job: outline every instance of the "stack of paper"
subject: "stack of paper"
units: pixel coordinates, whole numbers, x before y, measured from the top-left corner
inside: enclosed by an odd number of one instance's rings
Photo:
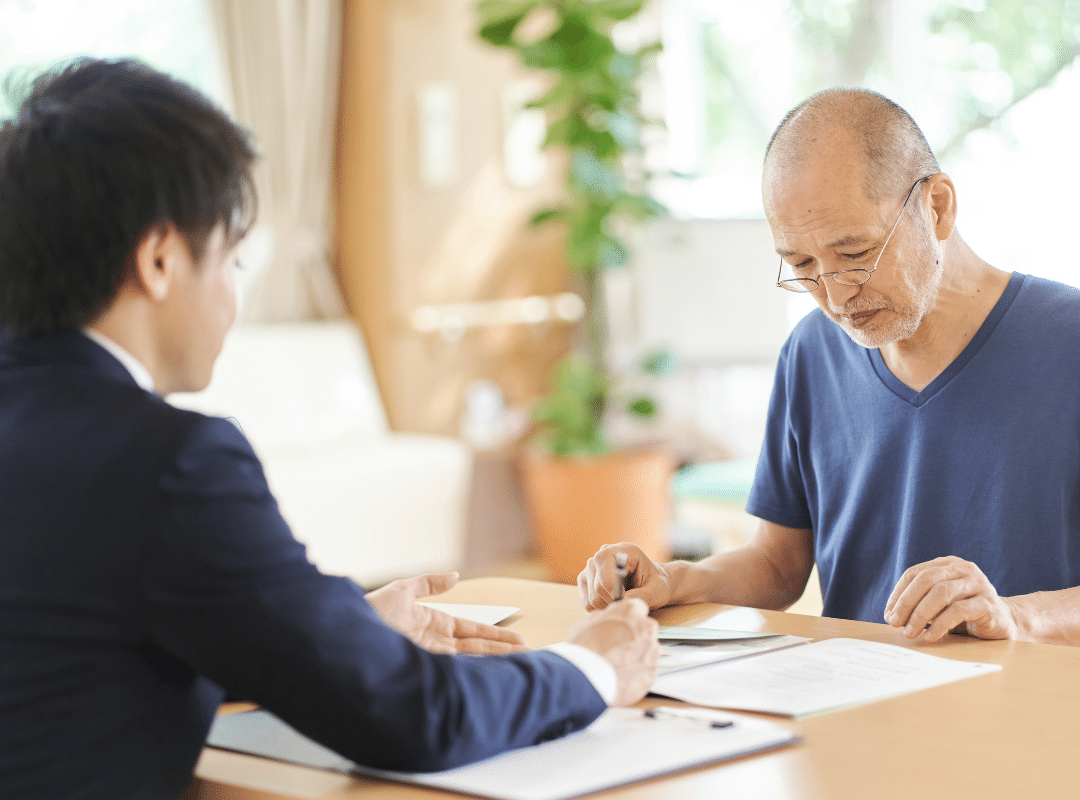
[[[653,693],[700,705],[799,717],[884,699],[999,670],[999,665],[952,660],[897,646],[851,639],[831,639],[762,654],[732,662],[723,662],[661,675],[651,688]]]
[[[787,635],[693,627],[660,626],[659,636],[661,644],[660,675],[697,667],[707,664],[747,657],[808,642],[809,639]]]

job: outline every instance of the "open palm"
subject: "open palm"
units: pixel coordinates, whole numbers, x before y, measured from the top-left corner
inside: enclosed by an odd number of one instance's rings
[[[379,589],[368,593],[366,598],[384,622],[420,646],[432,652],[486,654],[516,652],[526,649],[526,640],[519,634],[510,630],[459,618],[417,603],[419,599],[442,593],[453,587],[458,579],[457,573],[430,573],[411,578],[394,581]]]

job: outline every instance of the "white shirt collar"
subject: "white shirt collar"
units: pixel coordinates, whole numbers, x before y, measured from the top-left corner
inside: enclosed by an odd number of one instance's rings
[[[81,331],[89,338],[101,346],[118,360],[128,371],[139,386],[150,393],[155,391],[153,379],[149,371],[130,353],[114,341],[98,331],[90,328],[85,328]]]

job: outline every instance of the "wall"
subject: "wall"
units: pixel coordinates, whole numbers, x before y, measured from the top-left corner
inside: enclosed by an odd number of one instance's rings
[[[503,176],[501,91],[522,76],[509,56],[476,41],[472,0],[356,0],[345,4],[343,55],[336,194],[338,267],[346,300],[365,333],[391,425],[398,430],[457,433],[464,387],[476,377],[498,381],[511,402],[521,403],[543,391],[552,363],[567,349],[575,332],[562,324],[548,327],[502,326],[467,332],[459,342],[447,343],[438,334],[414,332],[409,320],[417,305],[508,298],[562,292],[568,284],[558,228],[529,229],[525,223],[536,209],[557,196],[561,166],[553,161],[540,185],[526,189],[511,187]],[[457,177],[444,187],[423,184],[419,154],[418,92],[429,81],[448,81],[457,97],[456,144]]]

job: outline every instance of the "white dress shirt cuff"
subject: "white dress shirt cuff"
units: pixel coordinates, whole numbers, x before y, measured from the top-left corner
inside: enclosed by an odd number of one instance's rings
[[[549,646],[544,649],[554,653],[568,661],[582,672],[607,704],[611,705],[615,701],[618,685],[618,679],[616,671],[607,659],[586,647],[568,642],[561,642]]]

